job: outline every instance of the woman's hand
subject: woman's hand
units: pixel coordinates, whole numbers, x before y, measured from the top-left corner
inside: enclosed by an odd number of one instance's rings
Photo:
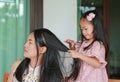
[[[68,45],[69,44],[70,49],[75,50],[75,42],[72,40],[68,39],[65,41]]]

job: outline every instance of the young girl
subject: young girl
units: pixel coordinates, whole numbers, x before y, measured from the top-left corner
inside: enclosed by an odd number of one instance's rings
[[[105,60],[105,58],[107,54],[108,49],[108,45],[106,40],[103,28],[102,23],[100,16],[97,12],[93,10],[94,11],[89,11],[83,14],[83,15],[80,20],[81,37],[81,41],[78,43],[74,43],[74,41],[69,39],[65,41],[69,44],[71,50],[68,51],[73,58],[76,58],[80,60],[80,61],[79,65],[76,65],[73,70],[68,82],[108,82],[108,79],[106,69],[105,67],[107,63]],[[80,65],[80,69],[79,71],[75,71],[75,68],[79,68]],[[75,78],[74,74],[76,74],[78,72],[77,76]]]
[[[64,55],[66,54],[63,54],[68,51],[68,48],[64,45],[62,43],[52,32],[47,29],[43,28],[41,29],[37,29],[32,32],[29,36],[25,45],[24,50],[24,57],[26,57],[22,60],[18,60],[13,64],[9,77],[8,82],[64,82],[65,78],[65,76],[63,74],[64,71],[63,60],[61,60],[60,55]],[[63,53],[59,53],[61,52],[65,52]]]

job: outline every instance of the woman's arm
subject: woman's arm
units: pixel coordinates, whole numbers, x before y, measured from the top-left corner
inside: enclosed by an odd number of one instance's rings
[[[12,82],[13,78],[13,75],[16,69],[21,62],[23,60],[16,60],[13,64],[11,68],[11,70],[9,74],[8,81],[6,82]]]

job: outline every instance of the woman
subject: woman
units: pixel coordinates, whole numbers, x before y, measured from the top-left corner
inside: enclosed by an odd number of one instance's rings
[[[65,55],[65,53],[59,53],[62,52],[67,52],[68,50],[68,48],[64,45],[61,42],[52,32],[47,29],[43,28],[41,29],[37,29],[31,32],[24,47],[24,57],[26,57],[22,60],[16,60],[11,69],[11,71],[9,77],[8,82],[64,82],[64,78],[65,78],[63,74],[64,70],[64,67],[60,57],[60,55]]]

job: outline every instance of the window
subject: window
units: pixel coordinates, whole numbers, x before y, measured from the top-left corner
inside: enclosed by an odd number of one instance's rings
[[[12,65],[15,60],[18,59],[23,58],[23,56],[24,44],[29,33],[29,27],[30,29],[29,20],[29,16],[30,18],[29,11],[29,3],[28,1],[30,0],[0,0],[0,82],[4,81],[3,80],[3,76],[5,72],[9,72]]]

